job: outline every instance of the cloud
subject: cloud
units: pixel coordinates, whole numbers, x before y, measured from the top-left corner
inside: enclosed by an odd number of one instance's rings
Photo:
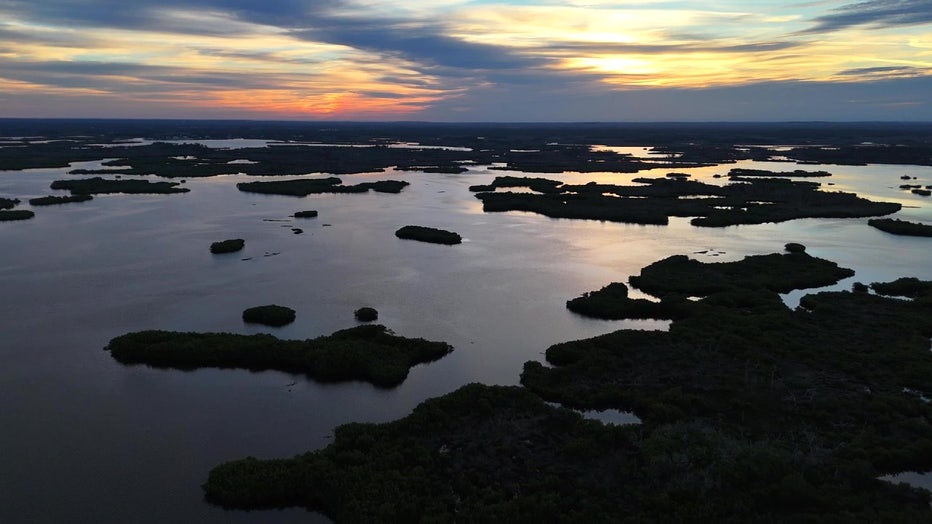
[[[871,28],[887,28],[932,23],[932,0],[868,0],[861,2],[847,5],[834,9],[831,13],[814,18],[815,25],[801,33],[825,33],[856,26],[865,26]]]
[[[399,19],[387,19],[378,14],[362,15],[358,5],[346,0],[329,0],[309,2],[300,0],[207,0],[198,2],[194,8],[187,0],[141,0],[129,3],[115,0],[100,0],[92,2],[77,2],[62,0],[45,0],[41,2],[10,0],[10,7],[0,7],[0,16],[6,12],[13,17],[51,26],[98,28],[174,33],[192,36],[246,36],[252,32],[275,31],[309,44],[326,43],[363,51],[375,56],[400,58],[425,69],[439,68],[480,70],[510,69],[542,66],[544,62],[541,58],[524,55],[506,46],[467,42],[449,35],[447,26],[443,21]],[[203,55],[247,57],[245,52],[214,47],[197,51]],[[262,59],[258,52],[251,58]]]
[[[877,67],[869,67],[849,69],[839,72],[838,75],[843,77],[847,76],[862,79],[903,78],[923,76],[930,74],[930,68],[921,68],[909,66],[881,66]]]
[[[289,81],[286,75],[266,75],[261,78],[246,72],[235,72],[203,71],[193,68],[144,65],[135,63],[53,61],[11,62],[4,66],[3,79],[56,88],[80,88],[121,93],[167,91],[173,89],[208,89],[212,88],[235,89],[264,89],[271,83],[285,83]],[[128,78],[132,78],[133,82],[124,82]]]
[[[804,43],[789,41],[755,42],[737,44],[723,43],[712,41],[701,42],[691,41],[689,42],[675,43],[641,44],[585,42],[564,42],[552,44],[537,50],[570,51],[577,53],[621,53],[644,54],[698,53],[766,53],[801,47]]]
[[[330,0],[317,0],[310,2],[299,0],[200,0],[193,8],[191,2],[183,0],[139,0],[132,2],[112,0],[77,1],[71,0],[7,0],[0,11],[10,18],[28,19],[40,24],[68,27],[88,27],[157,30],[170,30],[176,25],[165,13],[178,12],[222,13],[232,18],[246,22],[288,27],[313,17],[314,13],[323,11],[342,2]],[[222,31],[229,28],[201,27],[202,31],[209,32]]]
[[[313,118],[322,107],[336,115],[395,115],[407,110],[413,118],[446,118],[450,115],[530,119],[544,111],[558,120],[572,113],[589,120],[603,116],[699,114],[686,100],[708,105],[704,114],[732,115],[726,100],[716,98],[726,87],[757,85],[757,89],[730,92],[775,97],[748,111],[797,103],[762,86],[778,86],[797,95],[807,93],[795,79],[813,84],[893,81],[931,75],[920,29],[910,31],[913,40],[906,46],[903,26],[932,22],[932,0],[832,0],[766,7],[736,0],[723,0],[701,10],[696,3],[668,0],[613,2],[606,0],[519,1],[435,0],[414,3],[391,0],[143,0],[0,0],[0,86],[7,101],[33,99],[40,94],[79,101],[90,91],[127,103],[174,103],[206,112],[210,103],[244,114],[302,115]],[[898,31],[872,32],[870,46],[853,36],[860,28],[897,27]],[[921,103],[928,98],[901,97],[887,104]],[[661,99],[667,108],[650,109]],[[820,97],[828,88],[811,92]],[[0,115],[13,106],[4,103]]]
[[[581,92],[560,90],[545,86],[538,90],[504,89],[495,85],[473,91],[450,103],[433,107],[421,113],[419,119],[444,121],[567,121],[635,122],[756,121],[932,121],[932,76],[861,83],[814,82],[768,82],[743,86],[700,89],[662,88],[630,91],[590,90]]]
[[[291,32],[292,36],[308,41],[338,44],[375,53],[394,55],[430,68],[434,66],[471,69],[498,69],[538,67],[545,63],[540,58],[521,54],[512,48],[494,45],[468,42],[447,35],[447,29],[441,25],[419,23],[415,24],[397,23],[359,18],[341,18],[321,19],[314,28]]]

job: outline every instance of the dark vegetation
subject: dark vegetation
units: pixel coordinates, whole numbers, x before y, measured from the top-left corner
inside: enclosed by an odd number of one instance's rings
[[[917,301],[926,303],[927,306],[932,296],[932,282],[926,281],[922,281],[914,277],[903,277],[894,281],[885,283],[871,283],[870,288],[880,295],[918,299]]]
[[[20,203],[20,199],[0,198],[0,210],[12,209],[13,208]]]
[[[867,221],[869,225],[888,233],[899,235],[913,236],[932,237],[932,225],[896,219],[871,219]]]
[[[313,172],[344,174],[379,172],[393,166],[406,171],[457,173],[466,170],[455,162],[464,158],[463,152],[436,149],[392,148],[378,142],[370,147],[344,147],[348,145],[366,144],[378,139],[365,135],[357,135],[355,140],[332,146],[291,144],[286,146],[254,147],[229,150],[213,148],[197,144],[156,143],[151,145],[108,149],[125,157],[105,162],[106,170],[73,170],[71,174],[105,174],[142,175],[151,174],[176,178],[201,177],[240,173],[259,176],[301,175]],[[230,162],[246,158],[254,163],[247,164]]]
[[[294,322],[296,317],[294,309],[277,305],[264,305],[249,308],[243,311],[242,316],[243,321],[249,323],[256,323],[276,327],[283,326]]]
[[[296,179],[277,181],[259,181],[238,183],[237,187],[240,191],[258,193],[297,196],[306,196],[310,194],[337,193],[364,193],[370,190],[383,193],[398,193],[410,183],[403,181],[389,180],[361,183],[353,185],[342,185],[342,180],[336,177],[330,177],[321,179]]]
[[[90,200],[93,198],[91,194],[75,194],[77,195],[63,196],[49,196],[34,198],[29,200],[30,205],[35,206],[39,206],[56,205],[69,203],[82,202]]]
[[[760,288],[779,293],[786,293],[793,290],[827,286],[854,275],[852,270],[839,267],[836,263],[808,255],[804,252],[791,252],[782,254],[773,254],[749,256],[739,261],[704,263],[683,255],[675,255],[653,263],[643,268],[639,275],[630,277],[630,283],[642,291],[658,297],[673,295],[704,296],[713,293],[739,289],[755,289]]]
[[[785,244],[785,250],[790,253],[801,253],[805,252],[805,247],[803,244],[790,242],[790,243]]]
[[[296,218],[314,218],[318,216],[318,211],[314,210],[307,210],[295,212],[293,216]]]
[[[773,273],[758,284],[706,288],[667,332],[621,331],[595,338],[555,345],[545,353],[552,369],[535,362],[526,363],[521,383],[546,399],[583,409],[614,408],[633,411],[644,423],[644,435],[687,423],[694,427],[679,440],[680,461],[667,464],[674,485],[661,489],[705,520],[806,520],[896,520],[922,512],[929,493],[892,487],[874,479],[879,475],[904,470],[928,470],[932,465],[932,409],[923,397],[932,363],[927,341],[932,332],[932,283],[909,279],[870,286],[880,293],[921,298],[908,302],[864,293],[829,292],[803,297],[800,310],[790,311],[771,289],[786,289]],[[691,282],[677,277],[664,281],[663,292],[695,294],[698,282],[710,277],[706,269],[696,264]],[[797,501],[784,508],[776,503],[787,496]],[[896,513],[894,499],[902,500],[904,514]],[[810,270],[798,266],[795,280]]]
[[[144,331],[131,333],[114,338],[106,348],[116,360],[124,364],[142,364],[162,368],[191,369],[208,367],[217,368],[241,368],[253,370],[276,370],[307,375],[311,379],[324,382],[362,380],[384,388],[394,387],[403,382],[411,366],[436,360],[453,350],[447,343],[395,336],[382,325],[368,324],[335,332],[331,335],[301,341],[279,339],[269,334],[243,335],[227,333],[191,333],[160,331]]]
[[[766,170],[739,168],[734,168],[729,171],[729,176],[734,177],[751,177],[755,176],[766,177],[830,177],[831,173],[824,171],[815,171],[795,170],[791,171],[777,172]]]
[[[210,252],[214,254],[233,253],[242,250],[245,245],[245,240],[241,239],[230,239],[222,241],[214,242],[210,245]]]
[[[495,178],[491,184],[470,186],[470,191],[477,192],[483,192],[494,191],[500,188],[526,187],[534,191],[541,193],[560,193],[559,187],[564,184],[560,181],[538,177],[527,177],[501,176]]]
[[[334,443],[325,449],[284,460],[242,459],[213,468],[204,486],[207,500],[231,508],[268,508],[297,505],[321,511],[337,522],[548,522],[559,521],[606,522],[628,510],[627,502],[638,499],[643,492],[614,491],[622,478],[639,470],[634,436],[623,430],[607,428],[567,410],[551,408],[523,388],[470,384],[440,398],[425,401],[404,419],[384,424],[346,424],[334,431]]]
[[[439,244],[451,245],[460,244],[462,240],[461,236],[457,233],[445,230],[421,226],[411,225],[406,225],[399,229],[395,233],[396,237],[403,239],[407,239]]]
[[[645,299],[632,299],[628,297],[628,288],[623,282],[613,282],[597,291],[587,292],[581,296],[566,302],[567,309],[579,314],[595,318],[614,320],[623,319],[672,319],[681,317],[689,305],[685,297],[672,295],[658,302]]]
[[[712,293],[731,292],[737,300],[747,294],[748,290],[762,289],[784,293],[792,290],[826,286],[853,275],[853,271],[838,267],[835,263],[810,256],[801,251],[787,253],[753,256],[734,262],[703,263],[682,255],[672,256],[643,268],[640,275],[630,277],[631,284],[648,293],[661,298],[660,302],[628,298],[628,287],[619,282],[612,283],[597,291],[588,292],[566,303],[567,308],[576,313],[595,318],[608,319],[643,318],[670,319],[685,318],[694,308],[703,307],[699,303],[686,300],[686,296],[704,296]]]
[[[378,172],[393,166],[409,171],[463,172],[462,162],[485,165],[500,161],[505,169],[532,172],[631,172],[651,168],[669,169],[750,160],[777,160],[785,158],[795,162],[856,165],[871,163],[932,165],[932,124],[920,123],[631,124],[526,124],[324,123],[303,122],[38,120],[2,119],[4,131],[13,136],[44,136],[44,140],[22,140],[20,145],[4,148],[0,169],[65,168],[72,162],[112,159],[105,170],[75,170],[76,174],[156,175],[182,178],[242,173],[253,175],[299,175],[315,172],[339,174]],[[122,145],[126,138],[143,136],[156,140],[248,138],[280,140],[291,145],[263,148],[213,149],[191,143],[183,144],[160,142],[144,146]],[[641,159],[606,151],[595,151],[588,144],[617,146],[653,144],[656,158]],[[776,151],[768,146],[789,143],[800,144],[787,151]],[[425,148],[386,147],[395,143],[421,143]],[[450,145],[466,147],[467,151],[431,148]],[[229,164],[245,158],[256,164]],[[359,148],[338,147],[352,144],[372,146]],[[94,144],[108,144],[115,147],[99,147]]]
[[[550,347],[545,355],[552,368],[528,361],[521,378],[525,388],[472,385],[421,404],[406,418],[386,424],[350,424],[338,427],[328,448],[282,460],[243,459],[215,467],[204,485],[207,500],[233,509],[302,506],[325,513],[338,522],[375,521],[490,522],[515,521],[604,522],[761,522],[928,521],[929,492],[876,479],[887,472],[932,469],[932,405],[923,399],[932,361],[927,339],[932,333],[932,283],[909,279],[871,286],[880,292],[921,298],[906,301],[865,293],[834,292],[808,295],[796,312],[787,308],[775,291],[839,279],[850,273],[802,253],[788,253],[723,264],[684,264],[676,256],[643,269],[640,282],[674,296],[701,294],[665,332],[627,330]],[[612,408],[635,411],[642,425],[612,426],[582,419],[578,414],[545,404],[540,398],[581,409]],[[653,284],[663,268],[674,270],[662,287]],[[727,280],[707,288],[700,284],[710,277]],[[610,295],[625,297],[624,288],[608,286]]]
[[[365,306],[367,307],[362,307],[354,311],[354,315],[357,320],[363,322],[371,322],[377,320],[378,316],[378,313],[376,309],[371,307]]]
[[[34,212],[29,210],[0,210],[0,221],[12,221],[29,219],[34,217]]]
[[[99,177],[94,177],[87,179],[61,180],[53,181],[50,187],[54,189],[70,190],[73,195],[107,194],[112,193],[143,194],[159,194],[182,193],[188,192],[190,189],[178,187],[179,183],[167,182],[150,182],[146,180],[106,179]]]
[[[721,227],[740,224],[755,224],[811,217],[827,217],[842,218],[886,215],[898,211],[901,204],[870,201],[850,193],[820,191],[818,183],[793,181],[763,176],[740,177],[734,176],[728,185],[719,186],[681,178],[636,178],[632,181],[642,185],[621,185],[590,183],[583,185],[571,185],[545,179],[506,177],[498,178],[490,185],[472,187],[487,212],[512,211],[529,211],[555,218],[577,218],[645,224],[667,224],[669,216],[694,217],[691,221],[694,226]],[[498,187],[528,187],[538,193],[494,192]]]

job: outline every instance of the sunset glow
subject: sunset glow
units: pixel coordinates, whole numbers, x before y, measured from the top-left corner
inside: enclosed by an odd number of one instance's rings
[[[659,99],[682,90],[702,90],[713,99],[720,89],[747,88],[748,101],[754,101],[756,84],[788,83],[788,89],[817,85],[827,92],[857,85],[858,91],[876,91],[879,103],[893,96],[918,106],[925,118],[932,118],[928,87],[932,74],[932,3],[920,1],[737,2],[700,3],[656,0],[622,4],[618,2],[535,2],[438,1],[409,4],[391,1],[296,2],[202,2],[195,8],[179,1],[141,2],[128,7],[109,1],[81,3],[52,0],[42,2],[6,1],[0,8],[0,116],[102,116],[184,116],[307,119],[458,119],[520,119],[533,112],[531,104],[549,106],[568,93],[626,103],[626,93],[648,90]],[[540,119],[573,120],[573,114],[553,110],[541,112]],[[683,119],[727,119],[730,115],[696,111]],[[576,110],[582,119],[605,112],[594,103]],[[522,112],[501,112],[523,99]],[[658,119],[677,120],[677,114],[660,114]],[[605,116],[625,120],[625,112]]]

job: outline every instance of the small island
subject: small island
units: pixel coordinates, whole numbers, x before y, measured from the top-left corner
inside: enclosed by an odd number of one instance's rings
[[[293,309],[284,306],[274,305],[268,305],[252,307],[243,311],[242,316],[243,321],[247,323],[255,323],[275,327],[280,327],[294,322],[296,315]]]
[[[40,206],[57,205],[71,203],[88,201],[93,199],[93,196],[89,194],[76,194],[78,195],[62,196],[49,196],[34,198],[29,200],[30,205],[35,206]]]
[[[396,336],[383,325],[367,324],[335,332],[331,335],[305,340],[284,340],[267,334],[245,335],[226,333],[201,333],[158,331],[145,331],[130,333],[112,339],[106,348],[116,360],[124,364],[144,364],[158,368],[192,369],[209,367],[214,368],[239,368],[253,370],[276,370],[307,375],[311,379],[322,382],[335,382],[361,380],[383,388],[392,388],[402,383],[413,365],[434,361],[451,352],[452,348],[448,343]]]
[[[371,190],[380,193],[398,193],[410,183],[403,181],[387,180],[372,182],[366,182],[354,185],[342,185],[342,180],[336,176],[327,178],[307,179],[298,179],[246,182],[237,183],[237,187],[240,191],[256,193],[295,196],[301,197],[313,194],[335,193],[339,194],[348,193],[365,193]]]
[[[210,246],[210,252],[213,254],[220,254],[237,252],[243,249],[245,245],[245,240],[241,239],[229,239],[224,241],[213,242]]]
[[[869,219],[868,225],[890,234],[909,236],[932,237],[932,225],[896,219]]]
[[[34,217],[34,212],[30,210],[0,210],[0,221],[11,221],[24,220],[29,219]]]
[[[799,177],[803,178],[810,177],[830,177],[831,173],[824,171],[812,171],[798,170],[777,172],[768,170],[741,168],[732,168],[729,172],[729,176],[734,177]]]
[[[19,199],[4,198],[0,197],[0,210],[5,210],[13,208],[20,203]]]
[[[399,229],[395,232],[395,236],[401,239],[405,239],[416,240],[424,242],[448,245],[460,244],[462,240],[461,236],[457,233],[445,230],[428,227],[412,225],[408,225]]]
[[[849,269],[841,268],[833,262],[809,256],[801,244],[789,243],[786,248],[789,253],[751,256],[734,262],[703,263],[682,255],[675,255],[651,264],[641,270],[640,275],[630,277],[631,284],[643,291],[661,298],[658,302],[645,299],[632,299],[628,297],[628,287],[618,281],[568,301],[565,306],[575,313],[590,317],[611,320],[645,318],[678,320],[686,317],[701,304],[686,299],[687,296],[704,296],[715,293],[728,292],[747,296],[756,289],[785,293],[794,290],[830,285],[855,274]]]
[[[111,180],[98,177],[88,179],[58,180],[52,182],[51,189],[64,190],[70,190],[73,195],[106,194],[115,193],[138,194],[161,194],[184,193],[191,191],[186,188],[177,187],[180,183],[170,182],[150,182],[146,180],[133,180],[129,179]]]
[[[299,211],[294,213],[293,218],[314,218],[318,216],[318,210],[305,210],[303,211]]]

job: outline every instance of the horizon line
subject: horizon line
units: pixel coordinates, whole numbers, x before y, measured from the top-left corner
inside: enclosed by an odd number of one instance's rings
[[[932,120],[657,120],[653,121],[645,120],[630,121],[612,120],[599,121],[587,120],[572,121],[568,120],[538,121],[502,121],[464,120],[460,121],[432,120],[317,120],[242,118],[217,118],[135,117],[0,117],[0,122],[5,121],[113,121],[128,122],[133,121],[166,122],[269,123],[314,124],[395,124],[418,125],[656,125],[660,124],[667,125],[737,124],[909,124],[932,124]]]

